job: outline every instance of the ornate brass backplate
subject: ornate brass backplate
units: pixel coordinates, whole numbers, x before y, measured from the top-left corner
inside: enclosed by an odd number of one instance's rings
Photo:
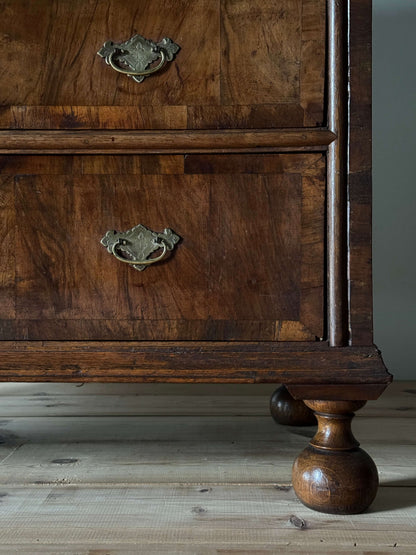
[[[163,259],[168,251],[171,251],[181,238],[170,229],[166,228],[162,233],[155,232],[140,224],[125,232],[120,232],[113,230],[107,231],[105,235],[101,240],[102,245],[119,260],[129,264],[136,270],[143,271],[147,266],[155,263]],[[162,251],[158,257],[149,258],[153,253],[160,250]]]
[[[158,71],[165,65],[167,61],[172,61],[176,53],[179,51],[180,47],[169,38],[165,37],[160,42],[156,43],[137,34],[128,40],[122,43],[116,43],[109,41],[105,42],[103,46],[97,53],[100,56],[116,71],[133,78],[136,82],[140,83],[149,75]],[[155,66],[149,67],[155,61],[159,59],[159,63]]]

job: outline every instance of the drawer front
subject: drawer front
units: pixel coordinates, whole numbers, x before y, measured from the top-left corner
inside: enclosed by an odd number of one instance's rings
[[[257,0],[110,0],[7,0],[2,3],[0,63],[7,73],[0,95],[0,124],[3,128],[52,129],[90,128],[125,129],[179,129],[258,128],[320,126],[324,120],[325,38],[326,15],[325,0],[281,0],[277,3]],[[138,83],[114,71],[96,54],[105,41],[123,42],[137,33],[157,42],[167,35],[182,47],[175,59],[163,70]]]
[[[1,218],[4,241],[0,295],[2,339],[65,340],[214,340],[307,341],[322,337],[324,324],[324,297],[325,157],[318,153],[304,154],[220,155],[40,156],[19,156],[4,158],[1,192]],[[139,272],[117,260],[99,242],[107,230],[125,231],[141,223],[158,232],[171,227],[182,239],[167,260]]]

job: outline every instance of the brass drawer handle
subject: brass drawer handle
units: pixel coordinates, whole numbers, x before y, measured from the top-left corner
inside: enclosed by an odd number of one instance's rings
[[[174,246],[179,242],[180,237],[174,233],[171,229],[167,228],[161,233],[155,232],[140,224],[125,232],[118,232],[114,230],[107,231],[105,235],[101,240],[102,245],[106,247],[109,252],[114,255],[116,259],[122,262],[130,264],[136,270],[142,271],[150,265],[161,261],[169,251],[173,250]],[[158,256],[153,258],[149,258],[150,254],[162,249],[162,253]]]
[[[105,42],[103,46],[97,53],[100,56],[116,71],[131,77],[137,82],[142,82],[148,76],[162,69],[167,61],[172,61],[176,53],[179,51],[180,47],[169,38],[165,37],[158,44],[140,35],[136,35],[122,43],[115,43],[111,41]],[[151,67],[148,66],[160,58],[160,62],[155,66]]]
[[[114,244],[112,248],[111,247],[111,252],[119,261],[130,264],[134,266],[145,266],[153,264],[163,259],[168,249],[166,241],[161,241],[161,245],[159,245],[159,248],[162,247],[163,251],[161,255],[157,257],[149,259],[141,260],[140,261],[127,259],[119,254],[117,252],[119,247],[125,247],[128,243],[124,240],[120,240]]]
[[[164,66],[166,61],[166,57],[164,52],[162,49],[160,52],[161,61],[158,65],[147,70],[142,72],[130,71],[124,69],[118,66],[117,63],[113,59],[117,51],[113,51],[107,59],[110,66],[116,71],[123,74],[130,76],[146,76],[156,72]]]

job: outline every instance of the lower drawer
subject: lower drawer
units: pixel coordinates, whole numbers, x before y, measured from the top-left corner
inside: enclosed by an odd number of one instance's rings
[[[3,240],[0,281],[0,338],[13,340],[207,340],[312,341],[324,335],[325,158],[319,153],[306,154],[238,155],[21,156],[4,157],[1,187],[1,220]],[[139,272],[110,255],[99,241],[108,230],[125,231],[140,223],[158,232],[171,227],[182,239],[165,261]]]

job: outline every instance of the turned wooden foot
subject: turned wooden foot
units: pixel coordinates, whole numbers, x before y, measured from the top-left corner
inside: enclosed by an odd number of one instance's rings
[[[316,425],[316,419],[312,410],[306,406],[303,401],[294,399],[285,386],[281,385],[273,394],[270,400],[270,412],[275,421],[280,424],[296,426],[301,426]]]
[[[321,512],[343,514],[353,514],[362,512],[371,504],[375,497],[378,486],[378,475],[376,466],[370,456],[360,448],[351,431],[351,421],[354,416],[353,412],[364,406],[365,401],[306,401],[307,405],[314,411],[318,421],[318,430],[308,447],[299,455],[294,464],[292,476],[294,490],[301,501],[308,507]]]

